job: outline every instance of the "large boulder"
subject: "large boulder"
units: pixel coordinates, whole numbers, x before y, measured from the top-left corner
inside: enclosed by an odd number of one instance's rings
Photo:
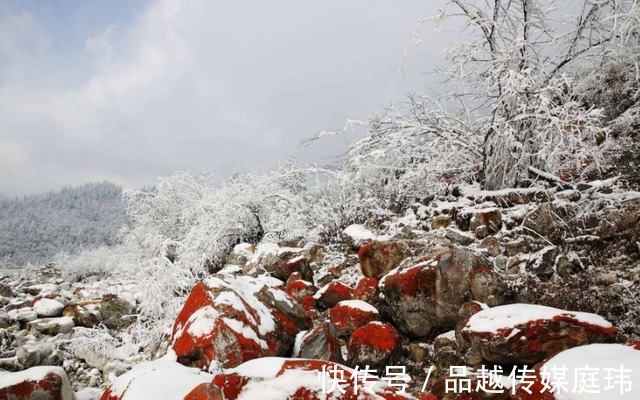
[[[151,399],[183,399],[196,387],[203,383],[211,382],[213,375],[201,371],[197,369],[186,367],[174,361],[166,359],[160,359],[155,361],[141,363],[119,377],[107,388],[100,400],[128,400]]]
[[[525,364],[532,365],[551,355],[570,348],[591,343],[611,342],[615,340],[616,329],[603,318],[595,314],[567,311],[544,306],[527,304],[512,304],[483,310],[471,316],[461,331],[462,337],[487,361],[505,364]]]
[[[407,243],[400,241],[391,241],[389,242],[375,242],[362,246],[358,253],[361,269],[364,276],[369,277],[373,277],[379,279],[395,268],[406,258],[412,254],[411,248]]]
[[[418,339],[430,338],[454,328],[458,320],[458,310],[463,303],[470,300],[476,300],[493,306],[503,304],[505,300],[506,286],[487,259],[470,251],[462,249],[441,249],[433,252],[409,268],[399,269],[387,275],[380,283],[384,298],[390,317],[401,332],[411,338]]]
[[[350,400],[377,400],[384,399],[389,400],[414,399],[406,393],[400,393],[383,381],[373,376],[368,376],[366,382],[367,389],[364,384],[354,385],[354,370],[338,364],[320,360],[272,358],[262,358],[247,362],[237,367],[215,377],[213,383],[221,389],[226,400],[247,399],[276,400],[296,400],[300,399],[309,400],[335,400],[339,399]],[[362,379],[363,372],[359,370],[357,378]]]
[[[62,312],[64,308],[64,304],[54,299],[50,299],[45,297],[34,302],[32,309],[37,313],[39,318],[58,317],[62,316]]]
[[[74,396],[67,375],[63,369],[59,367],[53,367],[37,366],[23,371],[10,373],[0,373],[0,399],[7,400],[73,400]]]
[[[172,345],[180,363],[193,367],[208,368],[216,361],[226,368],[235,366],[254,358],[279,355],[288,355],[293,347],[295,337],[298,332],[310,328],[310,319],[305,310],[288,296],[283,290],[273,287],[275,284],[271,278],[240,276],[219,273],[213,276],[195,286],[178,316],[173,329]]]

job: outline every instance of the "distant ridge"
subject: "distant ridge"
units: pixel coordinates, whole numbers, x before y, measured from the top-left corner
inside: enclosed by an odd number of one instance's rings
[[[93,248],[103,245],[112,245],[116,243],[118,231],[126,221],[125,208],[122,198],[122,187],[107,181],[96,183],[89,183],[74,187],[65,187],[59,191],[54,191],[11,199],[0,198],[0,267],[13,267],[48,262],[58,252],[74,253],[83,249]]]

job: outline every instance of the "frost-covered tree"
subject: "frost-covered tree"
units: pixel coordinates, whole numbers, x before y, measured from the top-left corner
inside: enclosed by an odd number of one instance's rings
[[[468,106],[486,111],[486,116],[475,121],[483,137],[483,156],[482,179],[485,188],[495,189],[528,183],[531,168],[561,175],[566,179],[579,178],[587,166],[601,169],[602,155],[601,143],[608,133],[604,110],[611,105],[588,101],[594,98],[583,90],[600,75],[616,68],[626,68],[635,76],[631,79],[638,82],[640,7],[636,0],[586,0],[578,3],[554,0],[481,0],[471,1],[451,0],[438,18],[463,17],[465,29],[472,32],[473,40],[455,45],[448,54],[452,65],[448,76],[465,87],[465,94],[453,93]]]

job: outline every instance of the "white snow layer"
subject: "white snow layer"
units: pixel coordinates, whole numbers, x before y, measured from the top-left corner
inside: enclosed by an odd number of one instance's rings
[[[596,314],[579,312],[568,311],[555,308],[538,305],[526,304],[511,304],[487,309],[474,314],[469,320],[464,330],[476,332],[496,332],[502,329],[514,328],[515,326],[537,320],[548,320],[558,316],[565,315],[570,317],[580,322],[603,327],[608,328],[613,326],[602,317]]]
[[[359,241],[376,240],[377,236],[373,233],[365,228],[361,225],[357,224],[352,224],[343,230],[343,234],[349,237],[356,242]]]
[[[338,303],[339,305],[344,306],[351,308],[358,309],[365,312],[369,312],[378,314],[378,310],[375,307],[364,301],[358,300],[345,300]]]

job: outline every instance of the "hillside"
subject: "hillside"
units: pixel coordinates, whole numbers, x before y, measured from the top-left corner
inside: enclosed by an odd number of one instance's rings
[[[9,267],[22,266],[28,263],[37,264],[53,261],[53,256],[59,252],[76,253],[81,250],[94,248],[103,245],[112,245],[116,243],[116,236],[126,220],[121,186],[107,182],[86,184],[76,187],[67,187],[59,191],[27,196],[20,198],[0,200],[0,266]]]

